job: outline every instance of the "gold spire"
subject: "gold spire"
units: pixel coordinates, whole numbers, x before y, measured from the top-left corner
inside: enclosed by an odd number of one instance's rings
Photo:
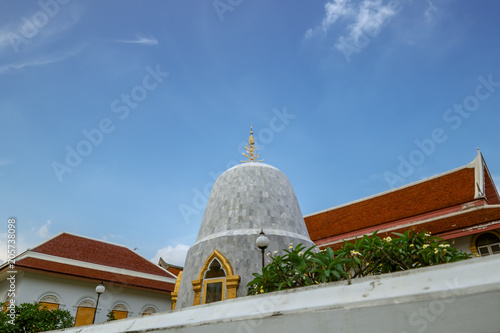
[[[251,126],[250,134],[249,141],[249,142],[245,147],[247,153],[241,153],[249,160],[247,161],[241,161],[242,163],[251,162],[261,162],[264,160],[257,160],[259,157],[259,153],[255,153],[258,149],[255,144],[255,141],[253,136],[253,132],[252,125]]]

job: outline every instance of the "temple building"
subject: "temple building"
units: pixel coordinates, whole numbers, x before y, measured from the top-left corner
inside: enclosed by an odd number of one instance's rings
[[[75,326],[80,326],[105,322],[111,313],[115,319],[143,316],[171,310],[171,296],[177,276],[144,258],[135,252],[123,246],[69,233],[63,232],[20,254],[15,259],[15,270],[10,267],[8,261],[0,266],[0,297],[5,309],[10,300],[8,277],[16,273],[16,283],[15,300],[17,304],[37,302],[51,309],[68,310],[75,319]],[[102,283],[102,295],[97,296],[95,287]]]
[[[475,266],[485,272],[497,272],[499,266],[489,267],[499,261],[493,254],[500,253],[500,197],[480,150],[471,163],[450,171],[397,188],[315,213],[303,216],[292,186],[284,173],[260,159],[251,129],[243,163],[227,170],[218,177],[211,191],[195,244],[189,249],[184,267],[170,265],[162,259],[155,265],[133,251],[121,246],[63,232],[16,257],[16,267],[20,272],[18,301],[23,302],[38,301],[51,308],[68,309],[76,318],[76,326],[105,321],[107,314],[112,313],[117,319],[130,318],[127,324],[96,328],[96,332],[153,331],[164,332],[196,326],[205,332],[207,321],[212,320],[211,332],[237,324],[234,318],[247,323],[249,313],[266,323],[263,327],[282,327],[283,322],[276,322],[275,311],[285,311],[292,330],[302,323],[307,329],[322,321],[336,325],[343,320],[345,327],[355,326],[351,315],[343,316],[347,304],[367,313],[367,328],[378,322],[381,300],[392,307],[386,316],[403,330],[408,328],[407,317],[432,303],[451,289],[440,277],[460,275],[461,281],[453,290],[462,299],[446,306],[469,313],[469,293],[479,298],[474,305],[492,313],[498,306],[496,275],[488,275],[483,279],[477,277]],[[372,281],[360,279],[354,283],[355,287],[334,284],[308,287],[301,291],[279,292],[225,302],[220,301],[247,296],[247,285],[268,261],[266,253],[283,254],[283,250],[299,244],[310,247],[339,249],[344,242],[377,232],[381,238],[408,231],[426,231],[443,238],[460,250],[489,258],[483,258],[450,265],[451,272],[445,267],[427,267],[408,275],[393,273],[384,278],[394,280],[398,290],[374,277]],[[0,268],[0,297],[8,303],[6,278],[9,267],[4,263]],[[475,313],[471,318],[481,325],[493,325],[492,316],[477,317]],[[107,289],[100,301],[93,290],[101,280]],[[491,295],[478,295],[470,285],[493,289]],[[156,312],[166,312],[156,318],[132,319]],[[326,316],[315,318],[326,308],[337,318]],[[427,274],[433,274],[433,283],[428,285]],[[262,307],[262,300],[273,306],[269,308]],[[192,307],[217,302],[211,306]],[[405,305],[407,310],[397,313]],[[303,299],[311,300],[306,306]]]
[[[453,170],[375,195],[305,216],[306,225],[312,240],[321,248],[330,247],[337,250],[344,241],[351,241],[364,235],[369,235],[378,230],[378,234],[384,237],[393,236],[393,232],[402,233],[410,229],[417,231],[424,230],[451,242],[458,248],[463,251],[483,256],[500,253],[500,198],[494,182],[482,155],[478,148],[477,156],[471,163]]]
[[[472,162],[462,167],[388,191],[312,214],[303,217],[291,184],[283,173],[274,167],[259,161],[252,130],[244,156],[249,160],[224,172],[216,181],[209,198],[196,243],[189,249],[183,273],[178,276],[172,298],[173,309],[214,302],[246,295],[246,284],[253,279],[252,273],[261,271],[261,253],[255,244],[261,230],[265,231],[270,245],[266,252],[282,251],[292,244],[316,245],[321,249],[329,247],[335,250],[341,247],[343,243],[377,231],[381,238],[410,230],[418,232],[424,230],[447,240],[463,251],[483,256],[500,253],[500,197],[480,150]]]

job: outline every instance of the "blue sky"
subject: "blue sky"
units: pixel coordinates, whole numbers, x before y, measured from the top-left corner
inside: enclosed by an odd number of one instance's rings
[[[465,165],[474,159],[479,146],[497,183],[500,179],[500,159],[497,136],[500,119],[500,56],[498,16],[500,5],[497,1],[406,0],[260,1],[233,0],[199,1],[105,1],[45,0],[29,2],[1,1],[0,6],[0,210],[4,226],[0,231],[0,238],[6,239],[8,217],[17,218],[18,253],[64,231],[125,245],[148,258],[162,257],[180,265],[187,249],[195,241],[210,187],[217,175],[241,160],[251,123],[264,162],[279,168],[289,177],[305,215],[403,185]],[[0,242],[0,261],[6,258],[5,244]]]

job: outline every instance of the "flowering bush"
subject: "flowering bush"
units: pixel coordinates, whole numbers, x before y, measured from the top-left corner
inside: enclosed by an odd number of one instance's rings
[[[337,281],[348,277],[348,274],[343,270],[346,260],[341,258],[334,258],[334,252],[329,248],[325,251],[318,252],[315,246],[306,249],[301,243],[294,248],[291,243],[288,250],[284,250],[285,255],[279,255],[268,253],[270,264],[262,268],[261,274],[254,273],[255,279],[248,284],[247,295],[255,294],[322,283]]]
[[[471,255],[455,249],[438,237],[432,236],[424,231],[417,233],[413,231],[408,231],[403,234],[394,233],[397,238],[380,238],[375,231],[371,236],[365,236],[352,242],[345,242],[340,250],[334,251],[330,248],[320,251],[314,246],[307,249],[301,244],[294,247],[291,243],[288,250],[284,250],[285,254],[280,255],[268,253],[270,263],[262,269],[261,274],[257,273],[253,274],[255,278],[247,284],[247,294],[251,295],[285,289],[343,280],[349,280],[353,278],[405,270],[461,260],[470,258]]]

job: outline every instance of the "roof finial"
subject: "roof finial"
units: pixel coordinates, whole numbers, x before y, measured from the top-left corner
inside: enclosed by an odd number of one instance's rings
[[[246,158],[247,156],[248,161],[241,161],[242,163],[251,162],[261,162],[264,160],[257,160],[259,157],[259,153],[255,153],[258,149],[255,144],[255,141],[253,135],[253,129],[251,124],[250,136],[249,138],[249,142],[245,147],[247,153],[242,153]]]

